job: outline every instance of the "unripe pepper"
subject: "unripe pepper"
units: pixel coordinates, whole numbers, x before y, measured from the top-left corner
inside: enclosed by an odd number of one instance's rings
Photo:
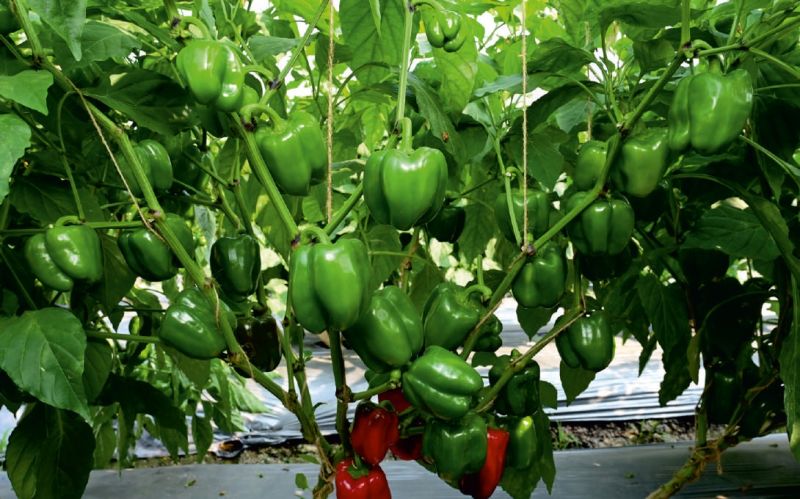
[[[432,346],[427,348],[424,354],[413,362],[409,368],[403,375],[403,393],[408,401],[415,407],[427,411],[440,419],[457,419],[466,415],[472,405],[474,397],[483,386],[482,378],[475,369],[454,353],[437,346]]]
[[[465,42],[467,37],[467,29],[462,26],[462,20],[460,15],[456,12],[448,10],[441,10],[427,9],[423,11],[423,21],[425,24],[426,37],[431,45],[436,48],[442,48],[448,52],[454,52],[459,50]]]
[[[432,461],[438,475],[447,480],[457,481],[465,474],[478,472],[486,461],[488,444],[486,423],[478,414],[471,414],[457,422],[449,422],[437,420],[431,420],[426,425],[423,437],[423,456]]]
[[[634,228],[634,218],[633,211],[629,203],[623,198],[610,197],[597,199],[570,222],[567,228],[570,239],[578,252],[587,255],[611,255],[619,253],[624,250],[632,236]],[[568,212],[579,203],[587,193],[583,192],[577,192],[568,199],[566,208]]]
[[[548,194],[536,189],[527,189],[527,205],[529,230],[536,238],[545,233],[549,227],[550,217],[553,210]],[[506,193],[502,192],[495,199],[494,208],[496,220],[501,232],[509,241],[516,243],[509,211]],[[516,220],[516,224],[522,238],[524,229],[525,195],[520,189],[513,189],[511,193],[511,202]]]
[[[527,261],[513,282],[512,289],[513,296],[519,304],[525,307],[554,307],[566,290],[567,272],[567,260],[564,250],[556,243],[548,242],[535,256]]]
[[[538,411],[540,406],[539,384],[540,378],[540,367],[535,361],[531,361],[524,370],[514,375],[501,390],[494,402],[494,407],[498,413],[516,416],[532,415]],[[508,355],[499,356],[489,372],[489,380],[492,385],[496,384],[507,370],[511,368],[512,361],[520,357],[520,353],[515,349]]]
[[[370,403],[362,403],[357,407],[352,431],[350,437],[350,441],[354,452],[358,454],[363,461],[373,466],[379,464],[384,458],[390,447],[396,443],[399,439],[398,417],[396,412],[388,410]]]
[[[133,148],[146,177],[153,188],[154,192],[159,193],[166,191],[172,186],[174,180],[172,163],[166,148],[160,143],[151,139],[147,139],[135,144]],[[120,168],[132,193],[137,196],[141,196],[143,192],[138,182],[133,174],[131,167],[126,160],[120,161]]]
[[[371,296],[371,268],[366,246],[359,239],[340,239],[335,244],[325,240],[327,235],[318,243],[301,245],[290,257],[289,298],[298,321],[306,330],[317,334],[327,329],[345,330],[353,326],[368,308]]]
[[[260,123],[255,132],[255,138],[262,156],[274,180],[281,191],[290,195],[304,196],[308,194],[312,185],[317,184],[325,178],[327,165],[327,155],[325,141],[317,119],[312,115],[303,111],[293,111],[288,119],[284,120],[273,113],[271,116],[273,128]]]
[[[444,203],[448,176],[447,164],[443,153],[437,149],[426,147],[411,150],[410,146],[402,149],[378,151],[372,154],[366,162],[364,174],[364,200],[376,221],[383,224],[389,224],[400,230],[405,230],[431,221],[437,214]]]
[[[487,434],[487,448],[486,457],[482,467],[477,473],[473,473],[462,476],[459,482],[460,491],[477,499],[488,499],[493,493],[502,478],[505,469],[507,448],[509,443],[509,433],[503,429],[489,428]]]
[[[512,419],[509,423],[508,429],[510,437],[507,453],[507,466],[511,468],[520,469],[526,469],[539,460],[543,450],[538,438],[533,418],[529,416],[516,419]]]
[[[587,191],[592,189],[595,185],[601,174],[605,164],[607,152],[607,143],[595,140],[590,140],[582,145],[578,153],[573,175],[573,184],[579,191]]]
[[[683,78],[678,85],[668,114],[669,130],[669,147],[676,151],[681,152],[691,147],[704,154],[712,154],[726,147],[741,133],[753,107],[753,87],[751,75],[745,69],[737,69],[726,75],[722,73],[718,60],[712,60],[708,71]]]
[[[117,240],[121,253],[132,272],[148,281],[157,282],[173,278],[177,273],[180,263],[168,245],[157,235],[147,228],[141,228],[123,232]],[[194,242],[191,230],[184,220],[178,215],[170,213],[166,215],[166,223],[176,236],[186,251],[192,256],[194,250]]]
[[[423,322],[426,346],[437,345],[452,351],[462,344],[469,333],[478,323],[484,311],[482,306],[470,299],[470,295],[476,292],[489,293],[483,286],[463,288],[451,282],[443,282],[435,287],[425,304],[423,311]]]
[[[614,335],[606,315],[603,311],[593,312],[590,316],[584,316],[577,319],[564,331],[556,339],[557,348],[562,361],[571,368],[580,368],[591,371],[598,372],[606,368],[613,360],[615,348]]]
[[[279,336],[278,325],[273,317],[266,316],[240,319],[234,332],[236,338],[252,365],[263,372],[271,372],[277,368],[282,358],[282,349]],[[250,377],[251,373],[245,372],[237,366],[236,371],[246,377]]]
[[[33,274],[45,285],[58,291],[70,291],[74,285],[73,279],[58,267],[47,250],[44,233],[39,233],[30,237],[26,242],[24,250],[24,254],[27,262]]]
[[[244,300],[255,292],[258,284],[258,279],[261,271],[260,248],[257,240],[248,234],[244,234],[233,237],[222,237],[216,240],[212,246],[210,256],[210,265],[212,274],[219,284],[226,297],[236,302]]]
[[[345,458],[337,464],[335,480],[337,499],[391,499],[391,494],[386,477],[380,466],[369,468],[357,468],[354,464],[352,458]]]
[[[443,207],[439,212],[426,226],[427,233],[441,242],[446,242],[455,243],[458,239],[463,231],[466,219],[466,211],[461,207],[448,204]]]
[[[239,57],[232,47],[224,42],[213,40],[192,40],[179,52],[176,60],[177,68],[196,100],[202,104],[210,105],[222,112],[233,112],[239,110],[244,100],[245,73]]]
[[[211,359],[219,356],[227,346],[217,319],[227,321],[233,330],[236,325],[235,316],[223,302],[219,303],[219,316],[218,318],[214,306],[198,288],[187,288],[180,293],[167,309],[159,331],[159,337],[166,343],[172,346],[185,355],[197,359]]]
[[[388,372],[394,369],[402,367],[414,358],[422,350],[424,339],[422,322],[419,313],[406,293],[396,286],[388,286],[373,294],[369,307],[353,326],[343,332],[349,346],[355,351],[368,368],[378,373]]]
[[[69,291],[76,280],[92,283],[99,281],[103,275],[103,254],[100,240],[95,230],[85,224],[66,225],[67,221],[65,217],[57,221],[55,226],[46,230],[44,234],[33,235],[26,243],[24,253],[33,273],[42,283],[59,291]]]
[[[501,336],[503,325],[496,315],[492,315],[481,327],[478,338],[473,346],[473,350],[477,352],[495,352],[501,347],[503,342]]]
[[[612,166],[610,173],[611,178],[616,188],[629,195],[641,198],[646,197],[656,189],[665,172],[668,161],[669,148],[667,144],[667,130],[662,128],[653,128],[632,136],[626,139],[622,146],[619,156]]]
[[[743,397],[744,393],[742,378],[735,366],[731,365],[722,365],[715,368],[711,373],[711,381],[707,390],[704,394],[704,404],[706,411],[708,422],[714,424],[727,424],[732,416],[734,411]]]

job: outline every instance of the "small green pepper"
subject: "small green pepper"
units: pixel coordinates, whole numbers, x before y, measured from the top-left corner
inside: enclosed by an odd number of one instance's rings
[[[514,375],[502,389],[495,400],[494,406],[498,413],[516,416],[522,416],[531,415],[538,411],[540,406],[539,389],[540,369],[538,363],[531,361],[524,370]],[[489,372],[489,379],[491,384],[496,384],[507,370],[511,369],[511,363],[521,356],[515,348],[510,355],[503,355],[498,357]]]
[[[634,228],[634,218],[633,211],[629,203],[623,198],[610,197],[605,199],[601,198],[597,199],[571,221],[567,228],[570,239],[578,252],[587,255],[612,255],[622,252],[628,244],[632,236]],[[566,208],[569,212],[588,194],[584,192],[577,192],[568,199]]]
[[[91,283],[99,281],[103,275],[103,254],[100,240],[95,230],[86,225],[57,225],[47,230],[44,235],[47,252],[55,265],[65,274],[74,280],[82,280]]]
[[[423,322],[426,346],[437,345],[452,351],[462,344],[469,333],[478,323],[483,313],[483,308],[470,299],[470,295],[479,289],[474,287],[465,289],[451,282],[442,282],[434,288],[424,306],[423,313]]]
[[[611,178],[616,188],[629,195],[641,198],[646,197],[656,189],[666,169],[669,150],[667,143],[667,130],[662,128],[656,128],[647,130],[626,139],[622,146],[619,157],[612,166],[610,173]]]
[[[438,475],[447,480],[457,480],[465,474],[477,472],[483,465],[486,457],[488,443],[487,438],[487,426],[483,419],[476,414],[471,414],[457,422],[447,422],[436,420],[432,420],[426,424],[425,431],[423,435],[423,456],[432,461]]]
[[[160,237],[146,227],[123,232],[118,239],[118,245],[123,256],[131,271],[146,280],[154,282],[163,281],[175,277],[181,264],[170,248]],[[184,248],[191,256],[194,252],[194,242],[191,230],[185,221],[178,215],[170,213],[166,215],[166,223],[174,233]]]
[[[556,243],[548,242],[536,255],[525,264],[515,279],[512,286],[512,293],[517,302],[524,307],[554,307],[566,290],[567,272],[567,260],[563,249]]]
[[[257,240],[249,235],[244,234],[234,237],[222,237],[216,240],[212,246],[210,256],[210,265],[212,274],[219,284],[226,297],[236,302],[243,301],[256,291],[261,270],[260,247]]]
[[[557,348],[562,361],[571,368],[581,368],[585,370],[599,372],[606,368],[613,360],[615,348],[614,334],[611,329],[608,318],[604,312],[600,311],[577,319],[563,332],[556,339]]]
[[[531,465],[539,460],[543,450],[538,438],[533,418],[529,415],[521,418],[514,418],[509,421],[508,428],[510,438],[507,453],[507,466],[516,469],[528,469]]]
[[[548,194],[536,189],[528,189],[527,194],[528,225],[530,231],[535,237],[539,237],[547,231],[549,227],[551,214],[553,210]],[[494,208],[496,220],[502,234],[512,243],[516,243],[507,202],[507,195],[502,191],[495,199]],[[511,195],[511,201],[516,220],[517,227],[522,238],[525,206],[524,208],[525,193],[518,189],[513,189]]]
[[[239,57],[232,47],[224,42],[213,40],[192,40],[179,52],[176,60],[178,71],[196,100],[202,104],[210,105],[222,112],[234,112],[239,110],[244,101],[245,73]]]
[[[423,21],[425,24],[426,36],[432,47],[441,48],[448,52],[457,52],[464,44],[467,37],[467,29],[462,26],[462,20],[460,15],[456,12],[448,10],[440,10],[426,9],[423,13]]]
[[[167,309],[159,331],[159,337],[166,343],[172,346],[185,355],[198,359],[210,359],[218,357],[225,349],[227,345],[221,332],[214,306],[198,288],[187,288],[180,293]],[[219,319],[227,321],[233,330],[236,326],[236,318],[224,302],[219,302]]]

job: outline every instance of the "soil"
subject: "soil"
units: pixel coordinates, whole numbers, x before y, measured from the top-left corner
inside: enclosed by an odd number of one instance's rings
[[[602,448],[659,443],[668,443],[694,440],[694,417],[672,419],[617,422],[554,423],[551,427],[553,445],[556,450],[588,448]],[[209,464],[254,464],[315,463],[317,454],[315,447],[302,441],[291,441],[276,445],[246,448],[237,453],[238,440],[231,440],[214,445],[201,462]],[[198,463],[197,456],[181,457],[177,464],[167,457],[161,458],[142,459],[135,463],[135,467],[155,467]],[[722,433],[723,427],[710,427],[708,434],[709,439]],[[224,454],[231,457],[222,457],[218,454]]]

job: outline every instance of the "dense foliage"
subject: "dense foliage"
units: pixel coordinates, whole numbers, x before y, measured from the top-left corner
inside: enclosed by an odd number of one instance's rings
[[[640,342],[642,369],[659,348],[665,372],[658,398],[665,405],[706,374],[697,416],[697,444],[691,459],[653,497],[672,495],[729,446],[783,427],[800,458],[800,249],[800,120],[800,5],[790,0],[486,0],[301,0],[272,0],[266,7],[251,0],[0,0],[0,404],[22,416],[7,443],[6,470],[20,498],[80,497],[92,468],[131,464],[133,445],[145,430],[161,440],[174,458],[195,445],[199,461],[212,443],[212,427],[230,433],[242,428],[240,412],[266,409],[244,387],[248,377],[265,387],[299,418],[304,437],[319,449],[321,469],[313,495],[348,497],[389,497],[381,462],[388,447],[399,459],[413,459],[468,495],[487,498],[498,484],[514,497],[528,497],[541,479],[550,489],[557,480],[545,407],[556,408],[556,389],[540,379],[534,356],[552,340],[559,348],[563,389],[571,401],[611,362],[619,340]],[[329,334],[341,445],[321,436],[304,372],[303,331]],[[513,291],[521,324],[531,338],[557,314],[556,326],[527,350],[499,353],[502,325],[492,312]],[[342,346],[355,350],[369,369],[370,390],[353,394],[344,379]],[[268,374],[284,358],[286,389]],[[706,439],[708,423],[727,425],[721,438]],[[361,401],[352,429],[345,408]],[[490,366],[488,387],[474,368]]]

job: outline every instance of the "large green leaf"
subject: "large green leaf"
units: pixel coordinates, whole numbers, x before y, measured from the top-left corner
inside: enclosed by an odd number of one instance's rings
[[[442,141],[447,152],[454,156],[459,163],[465,162],[466,158],[464,152],[465,148],[461,138],[445,111],[438,93],[425,82],[411,72],[408,76],[408,83],[414,94],[420,114],[426,118],[430,124],[431,131],[436,138]]]
[[[33,406],[32,410],[25,415],[9,437],[7,455],[8,476],[19,499],[49,499],[54,498],[69,499],[82,497],[93,463],[93,455],[95,440],[91,427],[76,414],[58,409],[40,403]]]
[[[85,67],[93,62],[102,61],[114,58],[126,58],[134,51],[141,47],[141,43],[138,39],[115,26],[107,23],[90,20],[85,24],[80,37],[80,42],[82,49],[82,58],[69,64],[69,68]],[[69,53],[62,54],[63,49],[58,50],[65,45],[55,45],[56,57],[65,63],[70,57]]]
[[[448,112],[460,112],[468,103],[474,87],[478,69],[477,62],[478,52],[474,41],[470,38],[457,52],[448,52],[443,49],[433,48],[433,54],[436,68],[441,78],[440,97],[441,95],[444,110]],[[469,29],[465,27],[461,29]]]
[[[46,308],[34,311],[29,311],[18,317],[0,318],[0,362],[0,366],[19,387],[49,405],[73,411],[89,420],[89,411],[82,377],[84,369],[84,355],[86,348],[86,336],[81,323],[70,311],[59,308]]]
[[[403,0],[382,0],[380,13],[381,21],[381,29],[377,30],[370,3],[363,0],[341,0],[339,13],[343,35],[347,45],[351,48],[353,56],[349,64],[353,70],[358,70],[357,78],[366,83],[374,83],[389,75],[389,71],[385,68],[376,66],[361,68],[367,63],[383,63],[394,66],[400,65],[401,60],[403,37],[403,31],[405,12]]]
[[[17,160],[23,155],[25,151],[30,145],[31,131],[28,125],[20,118],[15,115],[7,114],[2,114],[0,117],[0,137],[2,137],[2,144],[0,144],[0,204],[9,193],[9,179]]]
[[[49,177],[34,175],[16,178],[9,197],[12,204],[19,212],[24,213],[43,224],[53,223],[59,218],[66,215],[75,215],[78,211],[68,182]],[[87,221],[103,221],[104,217],[97,198],[94,193],[85,187],[80,187],[78,191],[86,217]]]
[[[734,257],[750,258],[764,260],[772,260],[780,255],[775,242],[750,208],[740,209],[729,204],[721,204],[703,214],[692,231],[688,234],[684,247],[689,248],[718,249]]]
[[[40,112],[45,115],[49,114],[46,101],[48,88],[53,84],[53,77],[51,73],[44,71],[25,70],[12,76],[4,75],[0,75],[0,97],[17,102],[22,105]]]
[[[29,7],[40,16],[45,23],[60,37],[66,42],[75,60],[82,60],[81,36],[86,18],[86,0],[28,0]]]

